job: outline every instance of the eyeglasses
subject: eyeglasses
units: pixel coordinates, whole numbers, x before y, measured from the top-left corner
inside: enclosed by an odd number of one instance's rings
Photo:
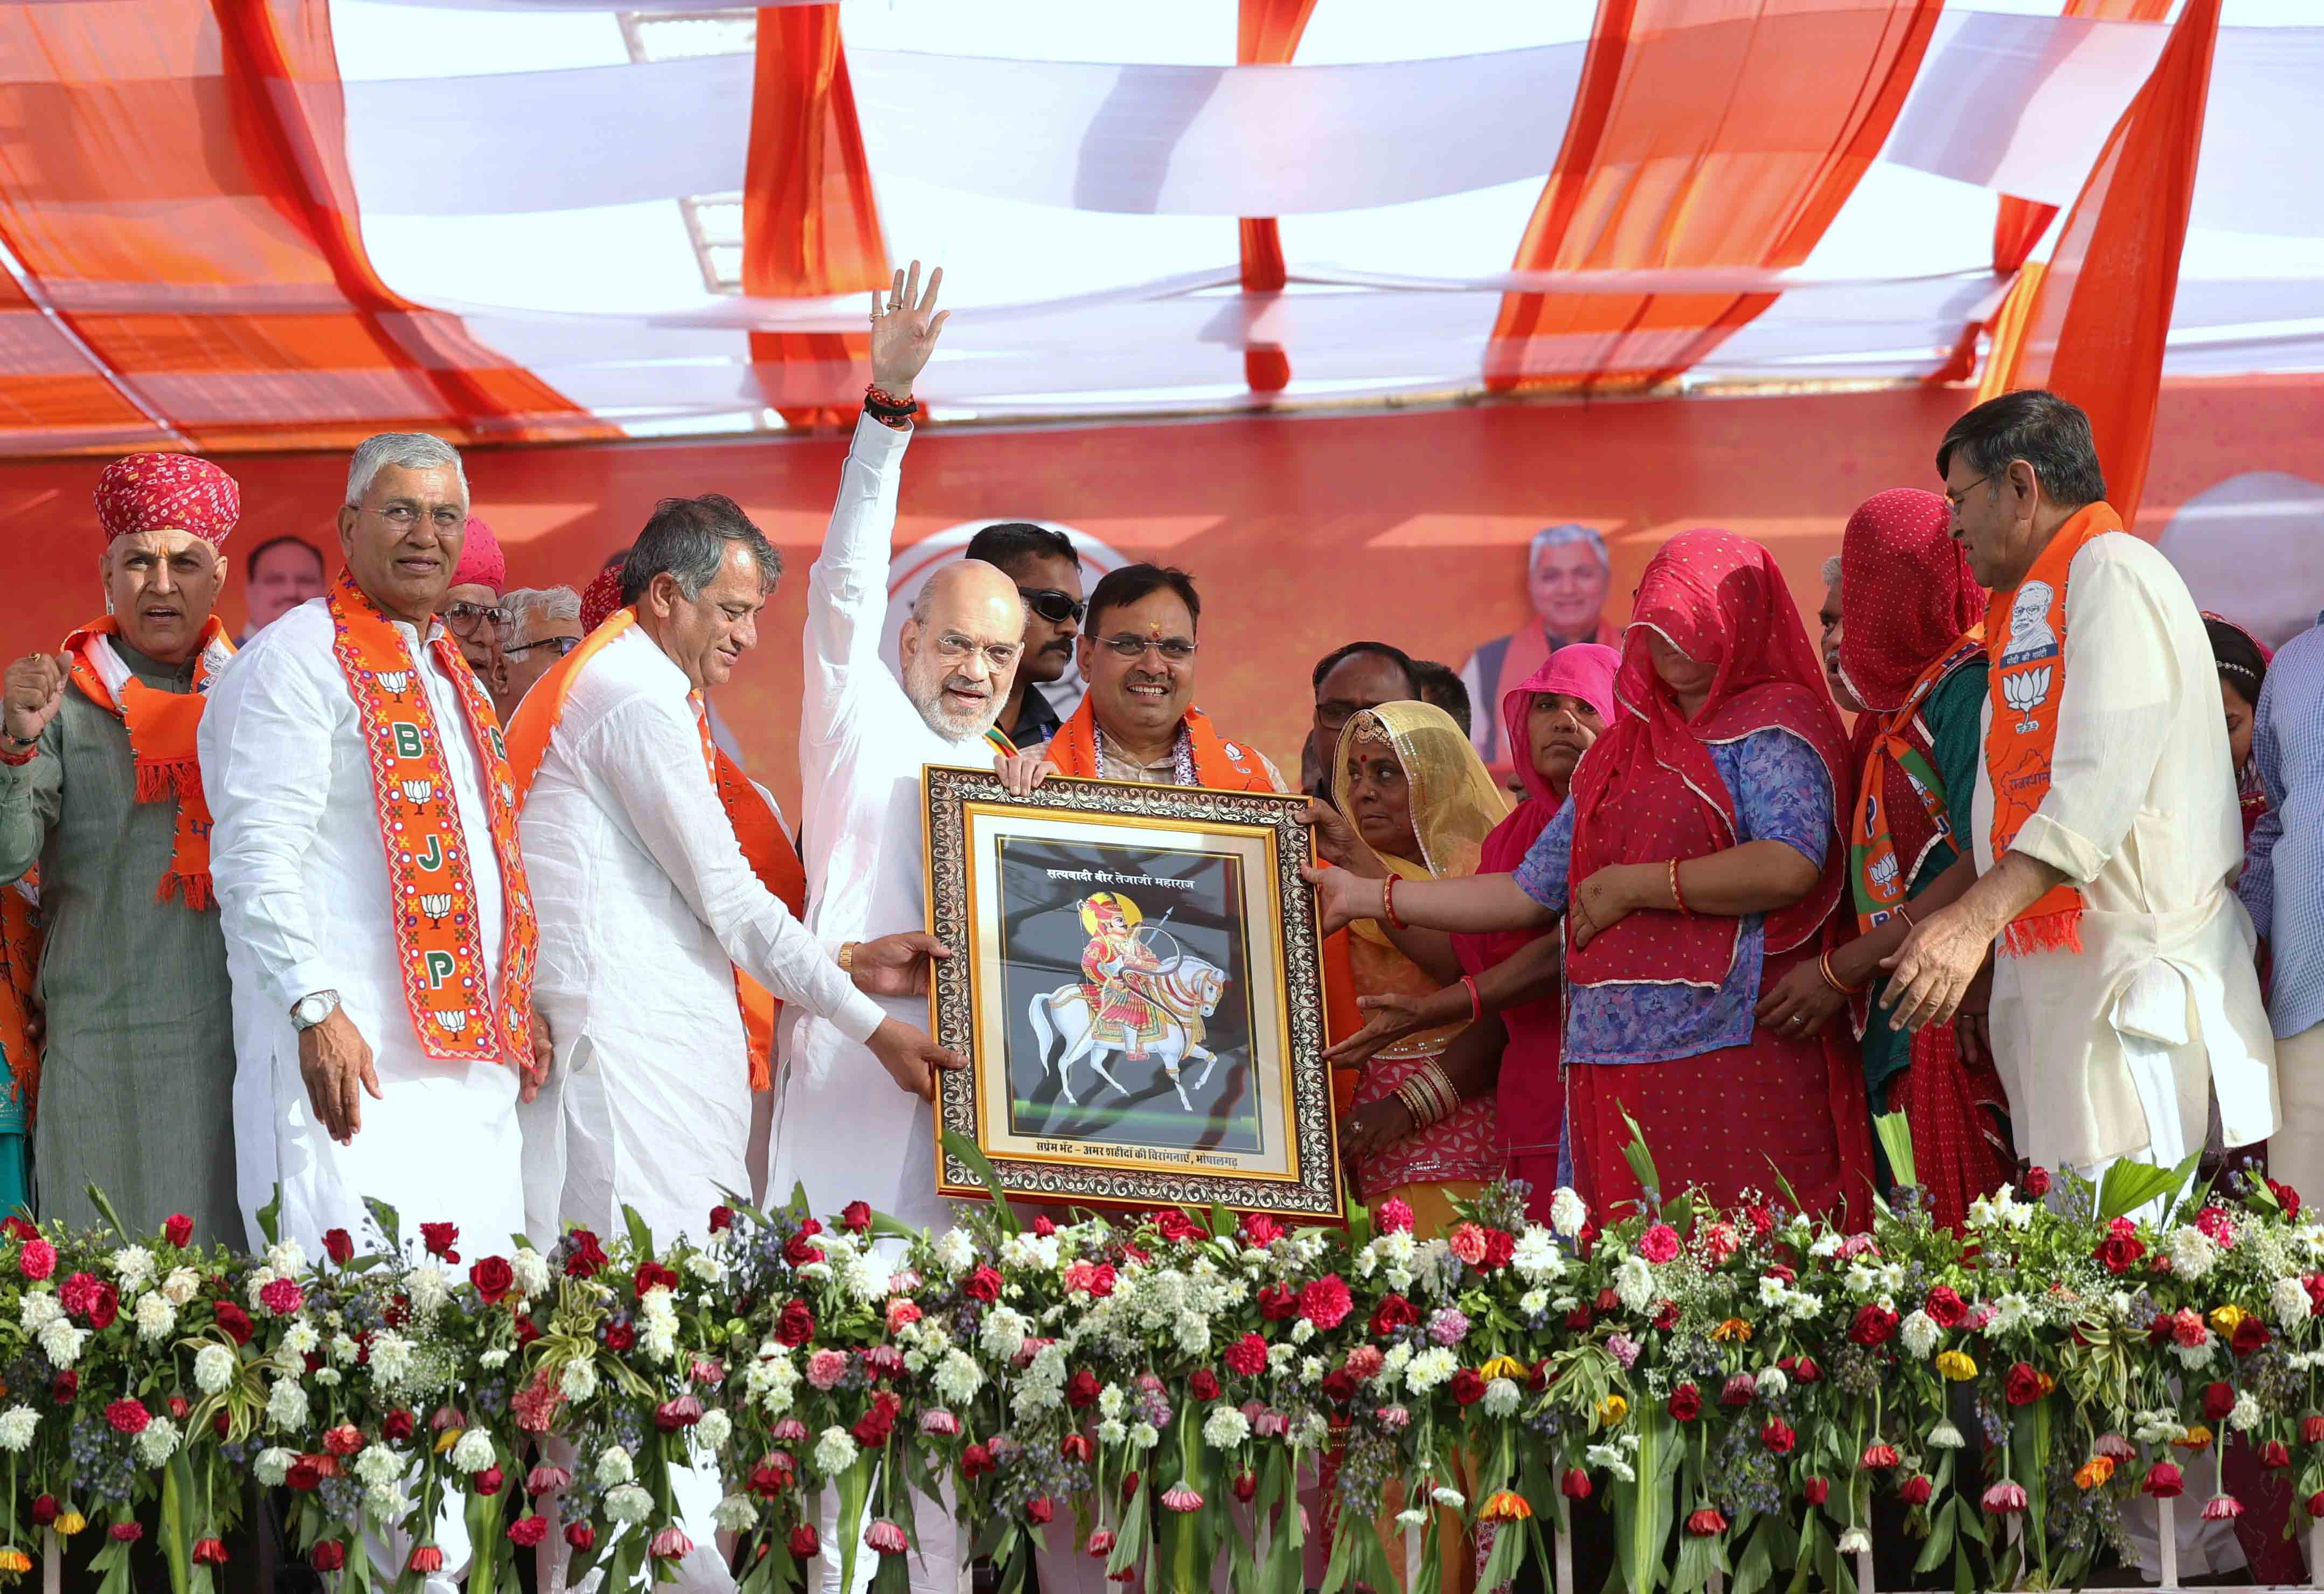
[[[949,663],[964,663],[973,657],[982,656],[995,673],[1007,671],[1013,667],[1020,649],[1018,643],[979,644],[968,638],[954,633],[942,636],[936,640],[936,651]]]
[[[1957,490],[1946,488],[1943,494],[1950,506],[1951,513],[1957,518],[1961,511],[1968,493],[1977,486],[1990,481],[2006,467],[2001,467],[1987,473]]]
[[[1085,611],[1085,603],[1061,590],[1051,588],[1039,589],[1019,586],[1019,595],[1035,614],[1054,624],[1081,622]]]
[[[551,649],[555,656],[561,659],[573,651],[584,639],[569,636],[557,636],[513,646],[504,646],[502,650],[504,657],[513,657],[540,648]]]
[[[1197,643],[1182,638],[1153,639],[1140,638],[1125,634],[1101,640],[1098,644],[1109,650],[1117,657],[1128,661],[1138,661],[1150,650],[1169,663],[1182,663],[1193,659],[1197,650]]]
[[[476,604],[466,601],[454,601],[440,612],[447,628],[456,635],[473,638],[486,622],[496,628],[510,622],[512,618],[511,612],[503,607]]]
[[[465,525],[466,517],[464,511],[445,506],[424,511],[417,505],[400,503],[383,509],[362,511],[375,515],[400,531],[409,531],[419,522],[424,513],[437,530],[445,531],[456,530]]]

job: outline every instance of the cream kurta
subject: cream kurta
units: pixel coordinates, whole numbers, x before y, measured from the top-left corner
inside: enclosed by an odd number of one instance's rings
[[[524,804],[521,833],[542,932],[535,1003],[552,1026],[558,1064],[542,1095],[522,1109],[529,1232],[545,1245],[568,1222],[617,1232],[623,1204],[635,1208],[661,1244],[689,1232],[700,1239],[709,1210],[728,1193],[751,1193],[746,1161],[752,1112],[745,1038],[732,974],[739,965],[787,1005],[825,1018],[842,1039],[861,1045],[886,1017],[750,871],[706,769],[687,677],[642,629],[633,628],[601,650],[575,680]]]
[[[2009,1092],[2018,1149],[2040,1166],[2084,1167],[2144,1150],[2152,1137],[2126,1061],[2126,1046],[2169,1051],[2189,1144],[2202,1143],[2207,1085],[2216,1093],[2226,1146],[2264,1140],[2277,1124],[2273,1050],[2254,965],[2255,932],[2232,888],[2244,854],[2239,810],[2211,652],[2199,612],[2179,575],[2154,548],[2126,533],[2098,537],[2074,557],[2066,587],[2066,633],[2052,784],[2040,809],[2017,834],[2013,849],[2061,869],[2085,897],[2080,952],[1998,956],[1990,1018],[1997,1061]],[[1981,760],[1972,830],[1979,871],[1992,868],[1990,780]]]

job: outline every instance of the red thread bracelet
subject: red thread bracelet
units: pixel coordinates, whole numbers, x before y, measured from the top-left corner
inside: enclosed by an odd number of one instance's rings
[[[1400,930],[1408,927],[1397,917],[1393,905],[1393,893],[1397,877],[1392,874],[1383,880],[1382,909],[1382,918],[1389,928]]]
[[[1692,917],[1692,909],[1688,907],[1680,887],[1677,859],[1674,859],[1669,861],[1667,872],[1668,882],[1676,909],[1683,916]]]
[[[1464,974],[1460,982],[1468,991],[1471,998],[1472,1009],[1471,1023],[1481,1021],[1484,1012],[1480,986],[1474,976]]]

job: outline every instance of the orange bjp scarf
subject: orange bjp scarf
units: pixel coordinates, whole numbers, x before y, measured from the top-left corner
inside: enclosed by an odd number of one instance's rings
[[[1256,750],[1222,739],[1201,710],[1189,708],[1183,722],[1182,758],[1190,755],[1194,785],[1218,789],[1272,792],[1275,788]],[[1102,779],[1093,700],[1087,696],[1050,741],[1046,756],[1064,776],[1083,779]]]
[[[2015,589],[1993,593],[1984,627],[1990,662],[1990,722],[1983,753],[1994,803],[1988,834],[1991,854],[1997,861],[2006,852],[2024,823],[2037,812],[2050,788],[2057,730],[2057,711],[2064,692],[2064,645],[2067,629],[2066,589],[2072,560],[2081,548],[2100,536],[2124,532],[2119,516],[2108,504],[2098,501],[2084,507],[2063,524]],[[2085,902],[2078,888],[2061,882],[2012,920],[2001,937],[2001,950],[2017,957],[2051,950],[2081,951],[2080,922]]]
[[[123,721],[134,755],[136,802],[153,803],[174,797],[178,805],[171,865],[157,885],[156,899],[163,902],[180,896],[189,908],[205,911],[215,905],[208,864],[213,820],[205,798],[198,761],[197,735],[211,681],[235,650],[215,613],[201,630],[191,692],[179,694],[150,687],[133,675],[112,644],[120,629],[115,616],[105,615],[70,633],[60,649],[69,660],[70,678],[88,700]]]
[[[806,880],[801,861],[766,799],[711,738],[698,693],[692,696],[707,772],[746,860],[764,887],[798,917],[805,912]],[[521,808],[577,678],[589,659],[636,623],[634,608],[622,608],[608,617],[580,644],[540,678],[521,704],[507,733],[510,765]],[[771,1084],[771,1050],[775,1022],[782,1003],[738,968],[733,971],[738,1006],[746,1035],[751,1089],[763,1092]]]
[[[515,799],[500,730],[488,698],[451,637],[441,630],[426,644],[454,686],[478,760],[503,894],[504,930],[498,1004],[492,1002],[478,919],[475,877],[438,728],[402,632],[346,573],[325,594],[334,628],[333,654],[356,707],[384,852],[407,1009],[423,1052],[438,1061],[530,1064],[531,1003],[538,931],[517,838]]]

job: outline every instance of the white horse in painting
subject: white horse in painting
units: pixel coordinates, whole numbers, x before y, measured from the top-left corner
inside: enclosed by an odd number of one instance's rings
[[[1215,965],[1187,954],[1175,958],[1167,972],[1154,976],[1147,990],[1162,1021],[1161,1033],[1147,1048],[1158,1061],[1186,1111],[1194,1109],[1180,1069],[1192,1062],[1204,1064],[1194,1087],[1200,1090],[1219,1061],[1203,1044],[1204,1020],[1213,1016],[1228,983],[1226,974]],[[1130,1092],[1107,1067],[1108,1055],[1129,1050],[1120,1040],[1097,1038],[1092,1008],[1082,985],[1075,981],[1031,999],[1028,1012],[1037,1037],[1045,1074],[1052,1070],[1050,1050],[1053,1039],[1062,1037],[1065,1047],[1054,1064],[1065,1101],[1078,1104],[1070,1084],[1071,1065],[1085,1057],[1104,1082],[1126,1095]]]

